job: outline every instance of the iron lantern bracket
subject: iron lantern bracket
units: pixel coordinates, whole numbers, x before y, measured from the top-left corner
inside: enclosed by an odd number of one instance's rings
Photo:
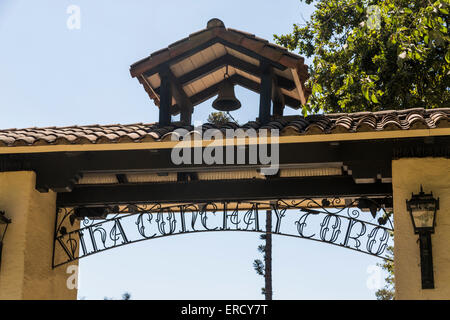
[[[0,235],[0,268],[1,266],[2,251],[3,245],[3,240],[5,236],[8,226],[11,222],[11,219],[9,219],[5,216],[5,212],[4,211],[0,211],[0,225],[5,225],[3,230],[1,234]]]

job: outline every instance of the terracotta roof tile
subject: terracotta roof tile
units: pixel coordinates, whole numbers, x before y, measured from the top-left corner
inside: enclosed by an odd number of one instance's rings
[[[373,131],[402,130],[445,128],[450,127],[450,108],[443,109],[413,109],[397,111],[365,112],[342,114],[312,115],[305,118],[300,116],[291,116],[275,119],[262,127],[257,121],[251,121],[240,126],[232,122],[227,123],[218,127],[210,123],[206,123],[202,126],[202,130],[217,129],[224,133],[228,129],[236,129],[240,128],[244,130],[253,129],[279,129],[281,135],[301,135],[345,133]],[[13,129],[0,130],[0,147],[43,145],[84,144],[147,142],[154,141],[170,141],[174,133],[174,129],[183,128],[191,135],[201,134],[191,125],[173,125],[159,128],[156,124],[139,124],[122,125],[118,124],[110,125],[99,125],[37,128]]]
[[[120,137],[117,140],[118,143],[128,143],[137,142],[138,140],[138,138],[134,139],[130,136],[128,135],[124,135]]]
[[[159,136],[155,134],[152,131],[151,133],[147,133],[146,135],[141,138],[139,142],[151,142],[156,141],[159,137]]]

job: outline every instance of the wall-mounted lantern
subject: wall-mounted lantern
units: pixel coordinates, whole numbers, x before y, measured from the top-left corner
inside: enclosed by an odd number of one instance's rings
[[[421,267],[422,285],[422,289],[434,289],[434,279],[433,268],[432,251],[431,236],[434,232],[435,226],[436,212],[439,208],[439,199],[434,199],[432,193],[426,195],[421,187],[420,194],[412,194],[412,198],[406,201],[407,208],[410,214],[415,234],[419,234]]]
[[[2,254],[3,240],[5,236],[9,223],[11,223],[11,220],[7,218],[6,219],[5,212],[1,211],[0,212],[0,268],[1,266],[1,260]]]

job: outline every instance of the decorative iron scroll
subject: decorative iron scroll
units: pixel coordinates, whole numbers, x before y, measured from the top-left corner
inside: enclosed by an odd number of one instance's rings
[[[166,205],[158,203],[146,204],[134,204],[106,207],[107,216],[100,220],[80,216],[75,208],[58,208],[55,235],[53,262],[54,267],[113,248],[141,241],[169,236],[204,232],[227,231],[239,231],[264,233],[266,211],[270,209],[273,216],[274,227],[269,231],[273,234],[300,238],[328,243],[389,260],[386,249],[392,242],[393,227],[390,213],[373,200],[362,198],[345,204],[342,199],[307,199],[287,201],[283,200],[269,202],[224,202]],[[365,212],[357,207],[370,210],[370,212]]]

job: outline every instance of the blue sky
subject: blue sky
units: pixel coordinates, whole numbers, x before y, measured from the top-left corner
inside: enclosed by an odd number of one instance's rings
[[[272,42],[273,34],[290,33],[293,23],[300,23],[310,15],[312,8],[297,0],[269,1],[217,1],[197,0],[193,1],[95,0],[44,0],[38,1],[0,0],[0,107],[1,111],[0,128],[14,128],[118,123],[155,122],[158,117],[157,109],[136,79],[131,79],[128,66],[153,52],[205,27],[208,20],[215,17],[223,20],[226,26],[253,33]],[[102,253],[80,261],[79,297],[90,299],[101,299],[105,296],[119,298],[123,292],[129,291],[134,299],[261,299],[260,289],[264,280],[252,268],[253,259],[260,256],[256,248],[261,242],[258,235],[233,232],[191,235],[151,240]],[[304,240],[274,237],[273,260],[274,299],[374,299],[374,291],[367,288],[368,268],[381,260],[344,249]],[[232,115],[241,122],[252,120],[257,116],[259,96],[238,87],[236,93],[243,107]],[[66,11],[69,5],[77,5],[81,10],[81,29],[69,30],[66,25],[69,15]],[[197,107],[192,120],[204,121],[212,109],[210,100]],[[297,114],[296,110],[289,110],[287,114]]]

